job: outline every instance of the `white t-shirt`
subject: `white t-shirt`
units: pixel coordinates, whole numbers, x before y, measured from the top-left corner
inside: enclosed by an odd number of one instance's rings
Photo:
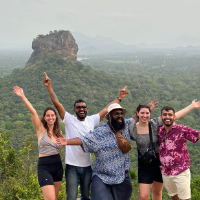
[[[72,115],[67,112],[65,112],[65,115],[63,120],[62,121],[65,125],[65,135],[67,139],[70,139],[82,136],[88,134],[93,131],[94,131],[94,128],[99,125],[100,121],[100,117],[99,114],[96,114],[91,116],[87,116],[84,121],[81,121],[77,119],[78,118]],[[86,167],[91,165],[91,158],[90,153],[85,153],[80,145],[66,145],[65,152],[65,163],[71,165],[81,167]]]

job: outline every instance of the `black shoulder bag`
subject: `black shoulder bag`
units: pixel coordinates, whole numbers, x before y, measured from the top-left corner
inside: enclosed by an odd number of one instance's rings
[[[150,122],[148,123],[149,129],[149,133],[150,141],[149,146],[147,150],[144,154],[144,155],[141,154],[139,150],[138,151],[138,160],[144,163],[145,164],[149,164],[151,163],[157,158],[155,152],[155,148],[153,142],[152,135],[152,131]]]

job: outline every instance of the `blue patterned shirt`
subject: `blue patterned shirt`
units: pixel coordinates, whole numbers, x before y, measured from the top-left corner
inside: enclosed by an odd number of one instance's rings
[[[118,145],[115,134],[111,131],[109,126],[105,122],[104,124],[100,126],[94,131],[89,134],[84,136],[80,138],[83,144],[82,145],[83,150],[86,152],[94,153],[95,154],[95,158],[93,168],[93,176],[96,175],[106,184],[118,184],[123,182],[125,178],[125,171],[129,171],[130,169],[130,158],[129,153],[122,153],[122,152],[118,147]],[[130,135],[128,131],[128,125],[133,122],[133,118],[125,120],[126,125],[122,132],[122,135],[128,139],[130,142]]]

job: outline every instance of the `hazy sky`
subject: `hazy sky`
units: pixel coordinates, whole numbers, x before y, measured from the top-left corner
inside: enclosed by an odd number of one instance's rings
[[[171,42],[173,39],[185,36],[198,39],[200,41],[200,0],[69,0],[0,0],[0,43],[1,47],[14,43],[17,43],[22,45],[27,44],[31,46],[32,40],[39,34],[46,34],[50,31],[59,30],[66,30],[80,32],[86,35],[94,37],[98,35],[109,37],[119,42],[126,44],[135,44],[145,42],[150,44],[157,43]]]

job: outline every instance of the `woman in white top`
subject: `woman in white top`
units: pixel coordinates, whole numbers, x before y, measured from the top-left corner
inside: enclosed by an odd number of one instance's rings
[[[39,151],[38,172],[38,180],[45,200],[56,200],[61,186],[63,174],[63,169],[60,157],[60,148],[56,141],[61,135],[58,119],[57,115],[54,109],[50,107],[46,108],[41,119],[39,117],[36,111],[28,100],[25,96],[22,88],[17,86],[13,86],[13,91],[16,95],[20,97],[30,112],[32,121],[37,133]]]

